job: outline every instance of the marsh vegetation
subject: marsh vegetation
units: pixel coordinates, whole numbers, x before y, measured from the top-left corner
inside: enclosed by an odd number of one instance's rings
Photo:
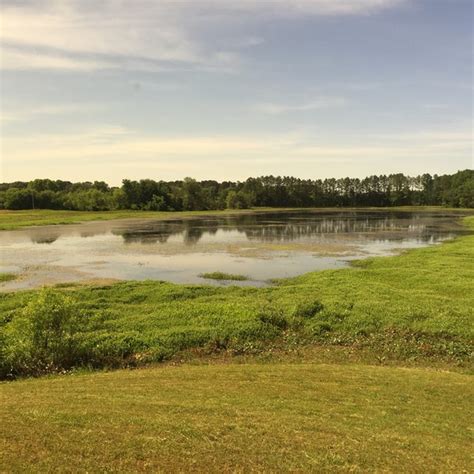
[[[229,274],[224,272],[215,271],[217,272],[213,272],[203,273],[199,275],[201,278],[214,280],[233,281],[244,281],[248,280],[248,277],[244,275],[233,274]]]

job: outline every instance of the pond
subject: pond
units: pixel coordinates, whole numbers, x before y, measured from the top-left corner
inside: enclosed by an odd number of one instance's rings
[[[1,284],[2,291],[36,287],[43,285],[78,281],[124,279],[142,280],[153,279],[181,283],[193,283],[234,284],[260,286],[268,284],[270,279],[289,277],[317,270],[342,268],[349,265],[351,260],[375,256],[393,255],[405,249],[435,244],[468,231],[462,225],[459,218],[462,214],[446,212],[334,211],[320,211],[264,212],[169,220],[135,219],[95,222],[72,225],[47,226],[0,232],[1,272],[19,273],[18,279]],[[236,282],[216,281],[203,278],[200,274],[215,271],[248,276],[248,280]]]

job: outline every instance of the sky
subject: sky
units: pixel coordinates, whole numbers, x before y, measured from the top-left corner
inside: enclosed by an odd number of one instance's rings
[[[250,176],[283,175],[305,178],[354,177],[402,172],[411,176],[426,172],[441,174],[474,167],[472,146],[473,102],[473,9],[471,0],[51,0],[1,0],[0,121],[1,156],[0,182],[45,178],[84,181],[103,180],[116,186],[123,178],[173,180],[190,176],[198,179],[243,180]]]

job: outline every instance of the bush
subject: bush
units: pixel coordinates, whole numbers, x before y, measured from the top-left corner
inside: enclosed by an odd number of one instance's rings
[[[76,304],[71,298],[53,290],[46,289],[41,292],[36,299],[30,302],[24,310],[24,316],[31,320],[33,356],[40,362],[46,366],[51,366],[57,368],[69,368],[74,364],[76,343],[75,338],[79,321],[80,311]]]
[[[3,329],[0,338],[0,373],[2,377],[27,374],[35,374],[70,369],[80,361],[81,357],[79,340],[77,336],[82,323],[84,314],[72,298],[50,289],[44,289]]]

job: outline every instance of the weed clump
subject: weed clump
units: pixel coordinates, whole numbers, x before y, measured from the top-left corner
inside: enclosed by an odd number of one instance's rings
[[[261,322],[275,327],[282,330],[287,329],[289,325],[289,322],[282,310],[273,306],[268,306],[261,310],[258,314],[258,318]]]
[[[245,281],[249,279],[247,276],[243,275],[234,274],[230,274],[222,272],[210,272],[208,273],[200,273],[199,277],[207,279],[219,280],[240,281]]]
[[[293,315],[294,317],[307,319],[312,318],[322,311],[325,307],[318,301],[308,301],[310,302],[305,302],[298,304],[294,310]]]

